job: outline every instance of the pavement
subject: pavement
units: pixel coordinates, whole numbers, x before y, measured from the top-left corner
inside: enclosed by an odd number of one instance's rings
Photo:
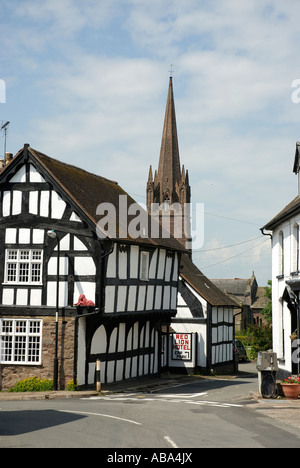
[[[214,375],[210,376],[204,375],[187,375],[168,373],[163,374],[160,376],[155,376],[135,379],[123,382],[102,385],[100,393],[93,389],[74,391],[65,391],[67,390],[40,392],[16,392],[0,391],[0,401],[27,400],[41,400],[83,398],[87,398],[100,395],[105,395],[113,393],[128,392],[147,392],[158,391],[164,387],[186,382],[195,381],[201,379],[217,379],[235,379],[256,373],[256,363],[253,361],[239,366],[239,373],[232,375]],[[284,408],[291,410],[300,409],[300,398],[296,400],[290,400],[281,397],[269,399],[263,398],[257,391],[246,394],[240,396],[238,400],[250,403],[262,409],[273,408],[275,409]],[[300,410],[299,412],[299,428],[300,426]]]
[[[119,383],[107,384],[101,386],[101,391],[100,393],[95,390],[88,390],[70,391],[64,390],[58,391],[36,392],[12,392],[4,391],[0,392],[0,401],[27,400],[61,399],[68,398],[68,399],[75,398],[86,398],[96,396],[101,394],[106,395],[111,393],[130,392],[144,392],[153,391],[180,382],[190,381],[193,377],[185,375],[181,375],[163,374],[161,377],[155,376],[147,378],[142,378]]]

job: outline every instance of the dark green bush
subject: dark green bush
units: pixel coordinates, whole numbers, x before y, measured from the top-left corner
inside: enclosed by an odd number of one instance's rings
[[[247,349],[247,354],[250,359],[256,359],[258,351],[267,351],[268,349],[272,349],[272,329],[268,326],[263,326],[251,325],[245,330],[236,331],[236,339],[239,339],[244,345],[246,347],[252,349]]]
[[[266,326],[251,326],[253,339],[252,346],[256,352],[261,351],[267,351],[267,350],[272,348],[272,330],[270,327]]]

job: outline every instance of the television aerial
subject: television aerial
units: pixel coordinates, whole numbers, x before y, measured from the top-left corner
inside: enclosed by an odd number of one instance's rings
[[[6,141],[8,125],[11,123],[8,121],[2,125],[0,130],[4,133],[4,155],[5,157],[6,149]]]

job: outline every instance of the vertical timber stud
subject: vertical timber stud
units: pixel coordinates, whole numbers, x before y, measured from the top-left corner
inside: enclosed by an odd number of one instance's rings
[[[97,359],[96,362],[96,390],[99,394],[101,391],[101,380],[100,375],[101,365],[100,360]]]

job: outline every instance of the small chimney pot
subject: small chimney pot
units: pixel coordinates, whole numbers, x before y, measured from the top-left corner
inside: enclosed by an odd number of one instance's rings
[[[7,152],[5,154],[5,165],[6,167],[13,158],[13,153]]]

